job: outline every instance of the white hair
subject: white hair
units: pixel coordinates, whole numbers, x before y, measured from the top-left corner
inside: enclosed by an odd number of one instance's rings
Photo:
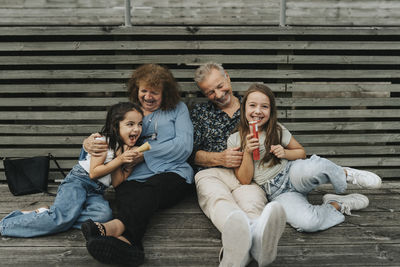
[[[208,62],[201,65],[196,69],[195,74],[194,81],[197,83],[199,83],[203,81],[212,71],[214,69],[218,70],[226,79],[226,74],[224,69],[221,64],[213,62]]]

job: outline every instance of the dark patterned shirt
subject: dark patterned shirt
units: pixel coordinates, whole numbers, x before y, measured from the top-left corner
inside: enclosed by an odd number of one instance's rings
[[[194,144],[192,158],[193,160],[195,153],[199,150],[203,150],[209,152],[221,152],[227,148],[227,139],[234,131],[240,119],[240,109],[237,110],[231,118],[223,111],[215,107],[212,102],[208,101],[209,102],[195,105],[191,112],[191,117],[194,129]],[[194,166],[197,171],[204,169],[207,167]],[[241,101],[240,96],[239,99]]]

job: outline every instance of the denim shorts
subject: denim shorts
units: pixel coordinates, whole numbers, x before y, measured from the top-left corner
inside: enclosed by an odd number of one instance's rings
[[[288,192],[295,191],[290,181],[289,172],[291,166],[293,162],[294,161],[288,161],[288,162],[283,170],[279,173],[271,180],[267,183],[263,185],[261,185],[261,187],[266,193],[266,194],[268,201],[273,201],[275,198],[283,193]]]

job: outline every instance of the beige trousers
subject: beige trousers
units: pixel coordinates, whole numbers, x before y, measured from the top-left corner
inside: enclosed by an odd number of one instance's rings
[[[249,219],[255,219],[261,214],[267,202],[266,195],[264,191],[256,184],[254,182],[248,185],[242,185],[237,179],[232,169],[216,168],[210,168],[198,172],[195,176],[195,180],[199,205],[207,217],[210,218],[215,227],[221,232],[229,214],[236,210],[241,210],[245,212]]]

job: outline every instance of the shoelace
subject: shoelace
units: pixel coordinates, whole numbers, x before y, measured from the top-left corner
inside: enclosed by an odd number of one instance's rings
[[[357,185],[358,184],[357,180],[358,176],[358,174],[352,173],[351,175],[352,179],[353,177],[352,184],[356,184]]]
[[[351,210],[350,206],[349,206],[345,204],[341,203],[340,206],[341,204],[341,213],[343,213],[347,215],[356,217],[360,217],[360,215],[355,215],[351,214]]]

